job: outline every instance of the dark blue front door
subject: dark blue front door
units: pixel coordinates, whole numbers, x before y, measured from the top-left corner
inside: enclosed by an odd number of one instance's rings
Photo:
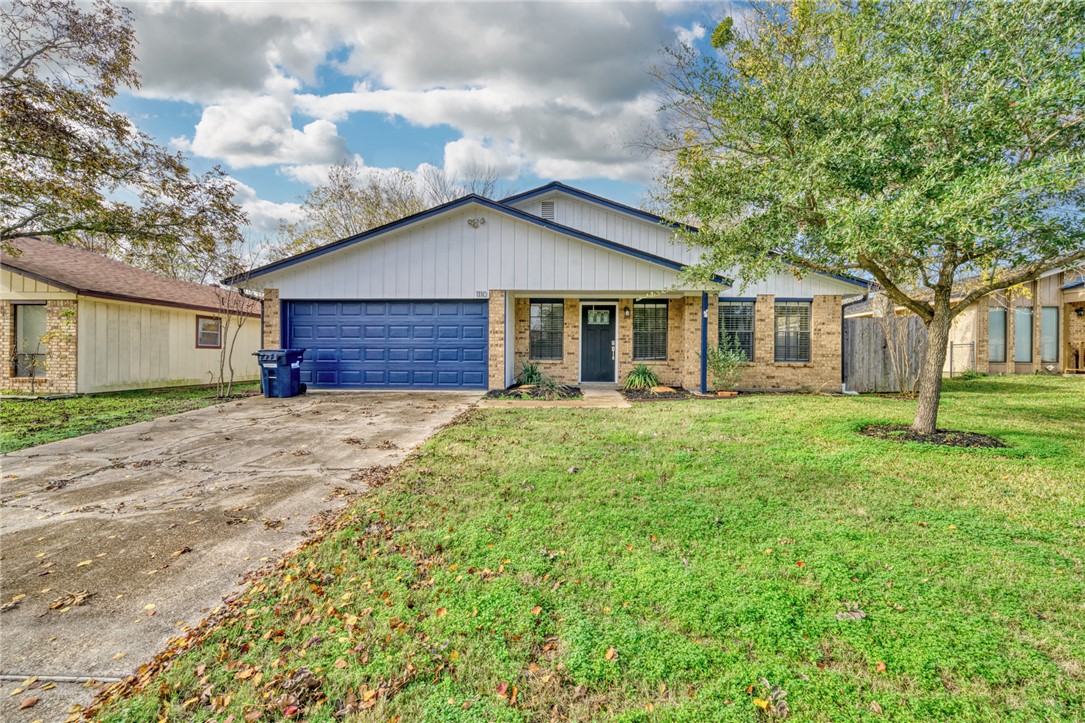
[[[301,381],[314,388],[487,388],[488,306],[485,301],[293,301],[286,304],[286,347],[302,347],[306,349],[301,369]]]
[[[585,382],[615,382],[615,332],[616,324],[614,305],[598,305],[584,304],[582,308],[582,323],[581,327],[582,341],[581,380]]]

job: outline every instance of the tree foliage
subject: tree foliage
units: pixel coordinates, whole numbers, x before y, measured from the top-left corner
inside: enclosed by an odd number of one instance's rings
[[[213,266],[219,241],[239,238],[239,227],[248,221],[233,199],[233,187],[218,168],[199,176],[190,171],[182,155],[170,153],[133,125],[128,117],[110,108],[110,101],[124,88],[138,88],[140,79],[134,67],[136,41],[129,11],[104,0],[89,4],[66,0],[12,0],[0,8],[0,245],[24,235],[49,236],[60,242],[102,250],[155,271],[190,277]]]
[[[673,48],[659,78],[668,98],[664,108],[668,131],[657,143],[670,160],[662,185],[675,215],[700,220],[696,242],[709,248],[698,274],[704,276],[719,268],[741,268],[746,279],[785,269],[867,274],[929,327],[930,345],[921,382],[916,431],[931,431],[935,423],[946,337],[953,317],[979,298],[1084,258],[1085,90],[1081,72],[1085,32],[1085,5],[1059,2],[858,2],[806,1],[757,7],[743,28],[724,24],[711,36],[717,52],[706,58],[690,47]],[[982,278],[962,296],[954,296],[954,282],[966,274]]]
[[[283,240],[275,254],[281,256],[289,256],[346,238],[425,210],[426,203],[413,175],[397,169],[380,171],[365,169],[358,161],[346,161],[335,164],[330,168],[327,181],[308,192],[301,200],[302,217],[297,221],[280,225],[280,236]]]

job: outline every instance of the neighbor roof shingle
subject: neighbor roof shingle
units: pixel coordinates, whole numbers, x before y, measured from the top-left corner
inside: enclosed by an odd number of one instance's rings
[[[0,263],[6,268],[83,295],[159,305],[214,311],[220,310],[219,293],[237,294],[236,292],[172,278],[127,265],[94,252],[62,245],[41,238],[25,237],[9,242],[21,252],[17,257],[0,252]],[[259,315],[259,302],[250,299],[245,310],[253,316]]]

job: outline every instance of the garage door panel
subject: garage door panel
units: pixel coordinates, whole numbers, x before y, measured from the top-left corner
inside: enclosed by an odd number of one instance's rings
[[[315,387],[340,388],[464,388],[485,388],[487,384],[488,329],[487,325],[488,307],[485,301],[347,301],[343,302],[287,302],[287,346],[306,347],[301,372],[302,381]]]

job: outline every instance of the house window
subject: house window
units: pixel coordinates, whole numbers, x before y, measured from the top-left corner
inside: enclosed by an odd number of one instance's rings
[[[1059,307],[1044,306],[1041,312],[1040,362],[1057,362],[1059,354]]]
[[[811,302],[801,301],[790,301],[775,303],[775,362],[809,362],[811,358]]]
[[[1032,350],[1033,320],[1032,307],[1024,306],[1017,306],[1015,310],[1014,322],[1015,326],[1014,351],[1014,361],[1020,363],[1028,363],[1032,361]]]
[[[754,357],[754,302],[740,301],[719,301],[718,347],[726,348],[728,344],[732,344],[744,354],[746,360],[752,361]]]
[[[14,306],[15,316],[14,332],[15,338],[14,377],[44,377],[48,344],[42,340],[46,332],[47,307],[43,304],[18,304]]]
[[[1005,308],[989,308],[989,351],[988,362],[1006,363],[1007,315]]]
[[[196,348],[221,348],[221,336],[222,330],[221,319],[216,317],[206,317],[198,316],[196,319]]]
[[[530,302],[530,345],[529,354],[531,359],[542,360],[558,360],[563,359],[564,304],[560,302]]]
[[[668,302],[635,302],[633,306],[633,359],[643,361],[667,359]]]

